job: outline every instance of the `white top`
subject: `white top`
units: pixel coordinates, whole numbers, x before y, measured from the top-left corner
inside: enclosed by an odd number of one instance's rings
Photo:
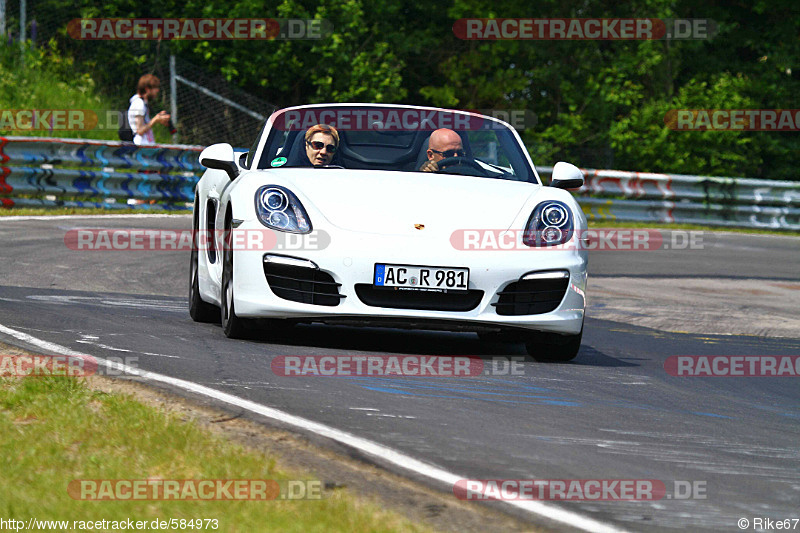
[[[142,135],[136,134],[137,126],[137,122],[136,117],[142,116],[145,124],[149,123],[150,119],[149,110],[145,102],[142,97],[137,94],[130,98],[130,106],[128,110],[128,121],[134,133],[134,138],[133,142],[137,145],[148,145],[155,144],[154,135],[152,129],[148,130]]]

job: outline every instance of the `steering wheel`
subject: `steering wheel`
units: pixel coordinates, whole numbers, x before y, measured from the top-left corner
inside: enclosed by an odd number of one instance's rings
[[[448,167],[459,166],[463,166],[470,167],[480,172],[480,176],[486,176],[486,171],[475,159],[457,156],[442,159],[436,163],[439,168],[439,172]]]

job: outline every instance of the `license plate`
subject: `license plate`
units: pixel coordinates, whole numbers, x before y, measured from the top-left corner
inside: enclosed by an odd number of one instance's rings
[[[449,291],[467,291],[469,281],[469,268],[437,267],[388,264],[375,264],[374,285],[377,287],[398,288],[420,290]]]

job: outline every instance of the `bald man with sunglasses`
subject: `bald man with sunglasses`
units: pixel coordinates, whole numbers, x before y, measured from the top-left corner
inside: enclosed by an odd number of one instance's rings
[[[429,138],[427,153],[428,160],[418,169],[423,172],[435,172],[439,171],[439,167],[438,162],[444,159],[454,157],[464,157],[465,153],[463,149],[461,137],[454,130],[443,128],[434,131]]]
[[[317,124],[307,130],[305,134],[306,154],[309,160],[314,167],[322,167],[330,164],[338,147],[339,141],[339,135],[337,130],[332,126],[321,124]]]

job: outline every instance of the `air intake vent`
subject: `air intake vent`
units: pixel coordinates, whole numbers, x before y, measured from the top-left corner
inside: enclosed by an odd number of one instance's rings
[[[491,304],[496,308],[497,315],[510,316],[529,315],[546,313],[555,310],[560,304],[563,299],[569,284],[569,277],[559,279],[543,279],[523,280],[511,283],[503,290],[498,293],[499,301]]]
[[[307,304],[327,306],[337,306],[345,296],[339,294],[339,288],[341,284],[336,283],[330,274],[321,271],[317,269],[265,262],[264,267],[265,276],[270,288],[276,296],[284,299]]]
[[[369,284],[356,284],[355,289],[358,297],[365,305],[388,308],[448,311],[469,311],[477,307],[485,293],[480,290],[470,290],[465,292],[455,291],[445,293],[439,292],[412,290],[398,290],[382,288],[377,288]]]

